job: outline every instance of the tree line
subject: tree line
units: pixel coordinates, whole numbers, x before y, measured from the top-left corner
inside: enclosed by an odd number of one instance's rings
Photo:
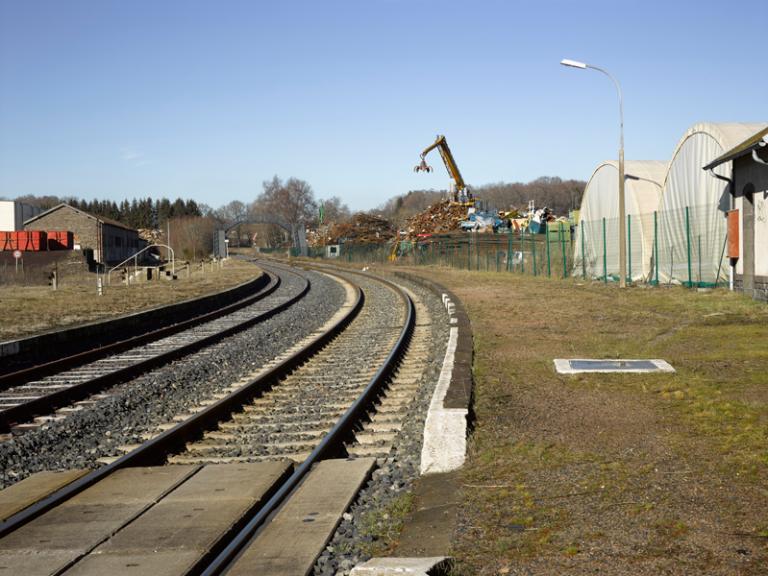
[[[137,229],[152,229],[157,228],[172,218],[187,217],[201,217],[205,208],[200,206],[195,200],[178,198],[173,201],[167,198],[153,199],[148,197],[122,201],[118,203],[114,201],[97,199],[87,200],[74,197],[61,197],[48,195],[40,197],[30,196],[17,197],[17,201],[37,206],[44,210],[49,209],[61,203],[65,203],[75,208],[96,216],[113,220]]]
[[[291,223],[303,222],[309,229],[345,222],[352,216],[349,207],[336,196],[322,200],[315,198],[313,189],[307,182],[293,177],[284,180],[277,176],[263,182],[261,191],[251,203],[235,200],[215,209],[191,199],[168,199],[136,198],[119,202],[108,200],[86,200],[73,197],[41,196],[21,196],[16,200],[48,209],[63,202],[94,215],[111,219],[137,229],[151,229],[170,230],[171,243],[174,249],[188,258],[197,258],[210,253],[214,231],[218,228],[234,226],[231,235],[237,245],[255,242],[261,246],[274,247],[283,246],[290,242],[289,234],[278,226],[266,224],[232,226],[239,222],[246,222],[260,215],[276,215]],[[578,180],[565,180],[555,177],[542,177],[528,183],[498,183],[472,188],[475,197],[487,202],[492,209],[507,210],[511,208],[526,209],[532,199],[538,207],[549,206],[557,215],[567,215],[569,209],[579,206],[586,183]],[[399,227],[404,227],[407,219],[447,197],[447,191],[415,190],[391,198],[370,213],[386,218]]]

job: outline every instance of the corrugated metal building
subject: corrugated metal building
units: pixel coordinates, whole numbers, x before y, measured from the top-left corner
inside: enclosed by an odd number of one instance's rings
[[[116,264],[128,258],[146,246],[146,242],[139,238],[138,231],[110,219],[89,214],[67,204],[62,203],[24,222],[24,230],[67,230],[73,232],[75,249],[93,250],[93,257],[96,262],[103,264]]]
[[[711,171],[724,164],[732,162],[733,177],[730,189],[733,224],[729,223],[728,232],[730,248],[728,255],[730,259],[733,288],[759,300],[768,301],[768,126],[704,166],[704,170]]]

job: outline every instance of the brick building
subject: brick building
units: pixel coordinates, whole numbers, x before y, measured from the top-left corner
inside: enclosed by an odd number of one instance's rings
[[[27,220],[24,224],[24,230],[67,230],[73,232],[75,249],[88,250],[93,250],[93,257],[96,262],[103,264],[116,264],[130,257],[146,245],[145,241],[140,239],[137,231],[116,221],[107,218],[95,216],[63,203]]]

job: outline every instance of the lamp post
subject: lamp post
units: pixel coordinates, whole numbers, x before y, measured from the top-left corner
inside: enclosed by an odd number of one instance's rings
[[[564,59],[560,63],[565,66],[581,69],[585,69],[589,68],[601,72],[610,78],[613,82],[617,90],[619,101],[620,126],[619,169],[619,277],[620,275],[619,284],[621,288],[626,288],[626,274],[627,264],[626,241],[625,202],[624,148],[623,119],[623,101],[621,89],[619,83],[609,72],[602,68],[574,60]]]

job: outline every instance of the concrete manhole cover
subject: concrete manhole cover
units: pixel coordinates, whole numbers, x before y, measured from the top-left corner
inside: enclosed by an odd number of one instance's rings
[[[675,372],[674,368],[664,360],[658,359],[554,359],[556,372],[563,374],[571,374],[597,372],[603,372],[614,373],[618,372],[635,373]]]

